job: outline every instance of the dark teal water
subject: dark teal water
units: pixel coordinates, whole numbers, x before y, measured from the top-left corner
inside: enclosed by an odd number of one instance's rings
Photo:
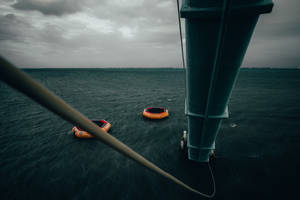
[[[73,126],[46,110],[29,99],[0,82],[0,123],[1,127],[0,142],[0,199],[175,199],[199,199],[199,197],[156,175],[95,140],[81,140],[73,137],[71,130]],[[296,179],[300,177],[299,169],[300,135],[300,70],[242,70],[232,95],[229,107],[230,111],[230,118],[224,121],[217,140],[217,159],[211,161],[217,184],[217,192],[216,199],[268,199],[276,197],[291,197],[295,193]],[[182,70],[132,70],[127,69],[121,70],[98,69],[54,70],[25,70],[33,77],[88,117],[94,119],[105,119],[112,124],[111,134],[162,168],[202,191],[208,193],[212,191],[211,178],[206,164],[199,164],[188,161],[179,150],[178,146],[180,138],[187,125],[184,113],[184,79]],[[155,122],[143,119],[142,114],[143,109],[150,106],[163,106],[169,109],[171,115],[168,119]]]

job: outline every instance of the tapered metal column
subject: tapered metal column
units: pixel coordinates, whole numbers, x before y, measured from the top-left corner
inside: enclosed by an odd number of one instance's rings
[[[250,40],[260,14],[271,12],[273,5],[272,0],[184,0],[180,13],[181,17],[185,18],[186,28],[187,73],[186,74],[187,87],[186,114],[188,118],[188,153],[189,159],[201,162],[208,162],[211,150],[215,148],[214,145],[223,118],[228,118],[228,111],[227,107],[231,92],[233,87]],[[223,5],[224,1],[227,4]]]

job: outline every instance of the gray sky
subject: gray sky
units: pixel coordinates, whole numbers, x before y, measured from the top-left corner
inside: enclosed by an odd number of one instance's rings
[[[181,67],[181,62],[179,36],[176,11],[176,0],[41,0],[0,0],[0,53],[19,67]],[[261,16],[250,44],[243,63],[243,67],[300,67],[300,11],[300,0],[274,0],[275,6],[271,14]]]

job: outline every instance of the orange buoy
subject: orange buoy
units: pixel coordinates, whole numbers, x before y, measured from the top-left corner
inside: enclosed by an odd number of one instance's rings
[[[151,119],[161,119],[165,118],[169,116],[169,113],[167,109],[163,108],[158,108],[151,107],[144,109],[143,114],[143,116]]]
[[[93,138],[94,136],[86,131],[82,130],[79,126],[74,126],[72,130],[72,131],[76,137],[81,138]],[[103,130],[106,132],[108,132],[110,130],[111,126],[112,125],[108,122],[104,120],[90,120],[92,121],[96,124]]]

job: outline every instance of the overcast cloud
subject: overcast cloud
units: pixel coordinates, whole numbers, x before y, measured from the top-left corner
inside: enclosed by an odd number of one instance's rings
[[[63,0],[0,0],[0,53],[19,67],[180,67],[181,63],[179,35],[176,10],[176,0]],[[275,5],[272,14],[261,16],[247,52],[243,65],[245,67],[300,67],[300,59],[298,55],[300,50],[300,15],[298,11],[300,0],[274,0]]]

